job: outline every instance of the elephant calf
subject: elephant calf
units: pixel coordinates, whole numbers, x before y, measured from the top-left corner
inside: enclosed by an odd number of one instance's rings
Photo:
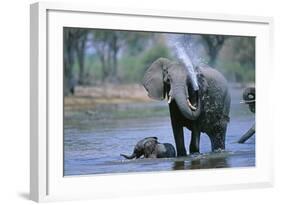
[[[133,153],[129,156],[130,155],[121,154],[119,154],[127,159],[141,158],[139,157],[144,156],[144,158],[169,158],[174,157],[176,156],[176,152],[174,147],[172,144],[168,143],[159,143],[157,137],[146,137],[138,142],[135,147]]]

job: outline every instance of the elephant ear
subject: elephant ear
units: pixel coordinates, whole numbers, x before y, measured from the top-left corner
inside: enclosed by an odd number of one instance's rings
[[[164,81],[164,71],[167,70],[168,67],[171,61],[165,58],[159,58],[155,61],[154,61],[145,73],[144,76],[142,83],[144,87],[147,91],[150,98],[158,100],[162,100],[165,98]]]

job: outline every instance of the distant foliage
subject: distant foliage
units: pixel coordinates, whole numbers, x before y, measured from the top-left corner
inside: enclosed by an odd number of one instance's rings
[[[152,63],[156,59],[160,57],[165,57],[169,58],[170,56],[170,51],[167,47],[163,42],[163,38],[156,38],[152,36],[151,37],[147,43],[147,46],[142,48],[139,52],[134,55],[126,54],[120,61],[120,77],[122,82],[125,83],[136,82],[136,83],[140,82],[142,78],[144,73],[146,70]],[[160,36],[155,36],[158,37]]]
[[[116,31],[110,30],[73,28],[64,28],[64,82],[65,94],[70,94],[74,92],[73,88],[77,85],[97,85],[105,83],[115,84],[132,83],[139,83],[142,78],[145,71],[153,61],[160,57],[165,57],[173,59],[177,58],[174,51],[169,45],[167,36],[177,36],[184,49],[195,64],[202,63],[206,63],[220,70],[226,76],[229,81],[238,82],[245,82],[249,81],[254,82],[255,78],[255,39],[252,37],[241,37],[216,35],[178,34],[172,34],[145,32]]]
[[[255,81],[255,38],[253,37],[224,36],[220,35],[206,35],[184,34],[178,39],[184,47],[187,53],[193,61],[194,65],[199,65],[202,63],[207,64],[214,68],[219,69],[226,77],[229,81],[234,82],[242,83]]]
[[[217,66],[227,77],[230,81],[235,82],[255,82],[255,38],[251,37],[230,37],[225,44],[217,60]]]

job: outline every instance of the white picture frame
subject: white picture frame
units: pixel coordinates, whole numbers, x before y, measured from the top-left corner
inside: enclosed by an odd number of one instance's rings
[[[58,3],[44,3],[31,4],[30,23],[30,75],[31,79],[30,86],[30,116],[31,120],[30,135],[30,198],[36,202],[46,201],[79,199],[163,193],[169,193],[193,191],[216,190],[239,188],[266,187],[273,185],[273,162],[272,157],[273,138],[273,131],[269,128],[270,120],[266,121],[262,119],[272,119],[271,113],[266,110],[266,106],[270,105],[267,89],[262,84],[270,82],[270,73],[261,68],[272,68],[273,19],[268,17],[241,16],[220,14],[171,11],[164,11],[116,8],[98,8],[94,5]],[[170,31],[196,33],[203,33],[256,36],[256,78],[257,100],[256,124],[257,128],[256,147],[256,166],[251,168],[214,169],[189,171],[137,173],[123,174],[108,174],[92,176],[63,177],[62,134],[62,113],[63,108],[62,81],[62,26],[81,27],[92,27],[116,29],[157,31]],[[147,178],[153,178],[154,182],[148,187],[146,183]],[[50,68],[56,66],[56,70]]]

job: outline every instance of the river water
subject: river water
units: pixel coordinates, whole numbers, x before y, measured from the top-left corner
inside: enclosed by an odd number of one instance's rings
[[[237,144],[238,139],[251,127],[255,120],[254,115],[248,111],[247,106],[239,103],[241,92],[238,90],[233,90],[232,95],[231,115],[231,120],[228,127],[226,139],[226,151],[219,153],[211,153],[210,140],[206,134],[201,134],[200,147],[201,154],[197,155],[190,155],[181,158],[163,159],[150,159],[124,160],[119,153],[131,154],[135,145],[139,140],[149,136],[157,136],[160,142],[167,142],[175,145],[168,113],[168,107],[165,102],[141,103],[136,104],[108,105],[95,110],[82,110],[68,113],[64,120],[64,176],[78,175],[116,173],[160,171],[191,169],[222,168],[255,166],[255,137],[250,138],[245,144]],[[185,129],[185,144],[187,151],[190,139],[190,131]],[[146,110],[152,111],[145,114]],[[116,109],[121,111],[116,113]],[[123,113],[132,113],[126,115]]]

